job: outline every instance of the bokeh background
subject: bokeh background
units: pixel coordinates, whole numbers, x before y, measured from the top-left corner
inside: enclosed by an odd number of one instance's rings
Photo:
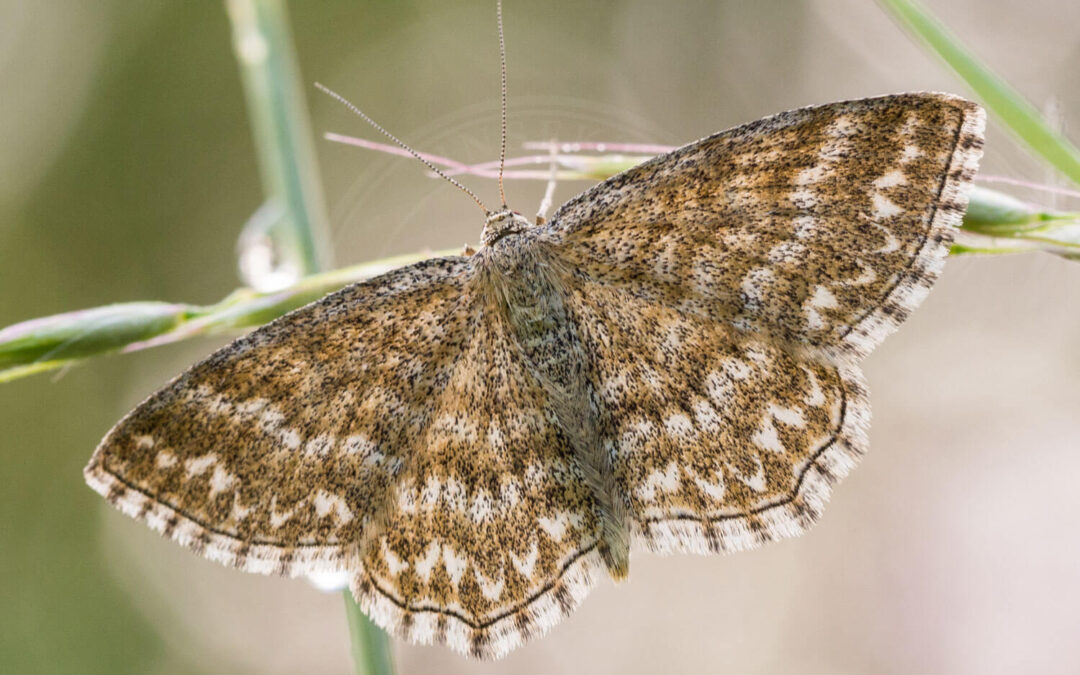
[[[617,588],[603,581],[579,611],[544,638],[494,664],[470,662],[441,648],[395,645],[401,673],[698,672],[761,673],[1075,673],[1080,662],[1080,265],[1042,254],[952,261],[924,307],[865,363],[874,409],[870,456],[837,490],[822,522],[808,536],[728,558],[633,556],[631,581]],[[174,0],[0,0],[0,324],[120,300],[216,301],[237,285],[234,238],[262,197],[223,3]],[[221,342],[198,341],[128,356],[99,359],[58,376],[41,376],[0,386],[0,673],[348,673],[351,669],[342,599],[297,581],[248,576],[199,559],[114,511],[82,483],[81,469],[99,438],[132,405]],[[867,0],[506,2],[511,104],[511,155],[527,140],[598,140],[678,144],[770,113],[812,103],[906,90],[966,90]],[[414,146],[469,162],[498,157],[497,48],[493,2],[326,0],[292,5],[293,28],[304,76],[335,87]],[[318,153],[332,219],[335,257],[342,264],[476,240],[482,225],[472,202],[406,161],[319,141]],[[1080,126],[1080,4],[1070,0],[928,0],[927,4],[977,52],[1077,137]],[[1056,179],[992,125],[983,172],[1051,183]],[[372,134],[333,102],[312,90],[309,101],[315,131]],[[512,183],[510,204],[529,214],[540,200],[542,183]],[[472,180],[480,194],[494,201],[494,184]],[[587,186],[561,184],[558,202]],[[1067,205],[1042,194],[1046,206]]]

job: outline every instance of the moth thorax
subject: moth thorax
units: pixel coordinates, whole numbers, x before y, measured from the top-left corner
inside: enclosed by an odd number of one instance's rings
[[[491,246],[498,240],[507,235],[521,233],[533,225],[520,214],[505,208],[488,216],[481,237],[482,246]]]

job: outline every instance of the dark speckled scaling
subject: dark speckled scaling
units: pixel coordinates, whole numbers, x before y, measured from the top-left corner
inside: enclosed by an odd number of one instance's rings
[[[857,364],[922,301],[942,266],[982,149],[983,113],[973,103],[942,94],[906,94],[799,109],[716,134],[618,175],[570,201],[543,227],[495,214],[475,255],[426,261],[342,290],[240,338],[178,377],[119,422],[98,447],[85,472],[89,484],[119,508],[207,558],[255,572],[295,575],[321,571],[348,571],[354,596],[375,622],[403,638],[442,643],[477,657],[496,657],[546,630],[579,604],[598,575],[626,576],[632,540],[658,551],[725,552],[799,534],[819,516],[831,489],[866,449],[867,391]]]

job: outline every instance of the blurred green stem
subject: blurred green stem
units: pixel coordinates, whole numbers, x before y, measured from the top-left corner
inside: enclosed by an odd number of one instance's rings
[[[228,13],[232,23],[234,49],[240,67],[265,196],[279,217],[271,224],[269,234],[279,254],[295,258],[290,261],[303,276],[331,267],[327,220],[308,116],[284,0],[227,0]]]
[[[215,305],[202,306],[179,303],[147,302],[121,303],[34,319],[0,329],[0,383],[74,364],[91,357],[112,353],[136,351],[198,337],[237,331],[261,325],[340,288],[431,257],[457,254],[459,249],[404,255],[308,276],[288,288],[270,292],[262,292],[249,288],[237,289]]]
[[[276,266],[295,270],[297,278],[315,274],[332,266],[326,213],[301,81],[284,0],[225,0],[232,25],[234,49],[241,71],[267,205],[258,211],[264,215],[248,223],[261,228],[258,234],[268,236]],[[360,620],[349,610],[348,618],[357,675],[390,675],[394,672],[387,635],[365,619]],[[247,278],[248,283],[259,287],[259,279]]]
[[[356,603],[350,591],[346,589],[343,595],[352,644],[352,652],[357,675],[365,675],[371,673],[393,673],[394,669],[388,642],[380,629],[371,622]]]
[[[878,0],[892,17],[955,71],[977,95],[984,105],[1037,156],[1041,158],[1075,183],[1080,186],[1080,151],[1063,135],[1046,122],[1040,112],[1013,87],[983,63],[917,0]]]

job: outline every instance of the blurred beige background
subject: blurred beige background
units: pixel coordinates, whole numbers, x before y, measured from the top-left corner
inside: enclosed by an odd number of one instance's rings
[[[866,362],[874,409],[870,456],[837,490],[822,522],[808,536],[733,557],[633,557],[631,581],[618,589],[604,581],[576,614],[545,637],[495,664],[470,662],[444,649],[395,645],[401,673],[700,672],[751,673],[1076,673],[1080,657],[1080,264],[1033,254],[1015,258],[954,260],[922,309]],[[123,299],[214,301],[236,286],[234,237],[261,197],[225,13],[221,3],[0,0],[0,324]],[[106,428],[143,397],[218,343],[199,341],[135,355],[99,360],[56,377],[43,376],[0,386],[0,673],[350,673],[342,599],[298,582],[249,576],[200,560],[108,507],[82,483],[81,469]],[[512,155],[524,140],[606,140],[677,144],[780,110],[824,101],[906,90],[967,91],[866,0],[658,2],[654,0],[507,2]],[[419,149],[477,162],[498,157],[497,56],[493,1],[332,1],[293,4],[294,30],[305,78],[330,84]],[[481,226],[473,205],[450,187],[428,180],[416,163],[320,142],[318,148],[332,218],[336,257],[340,264],[476,240]],[[972,48],[1080,139],[1080,4],[1069,0],[926,0]],[[983,172],[1046,182],[1055,179],[992,125]],[[362,123],[313,91],[310,102],[315,130],[371,135]],[[510,185],[511,204],[532,213],[544,186],[529,182]],[[495,195],[495,185],[473,180],[482,197]],[[562,184],[557,202],[586,186]]]

